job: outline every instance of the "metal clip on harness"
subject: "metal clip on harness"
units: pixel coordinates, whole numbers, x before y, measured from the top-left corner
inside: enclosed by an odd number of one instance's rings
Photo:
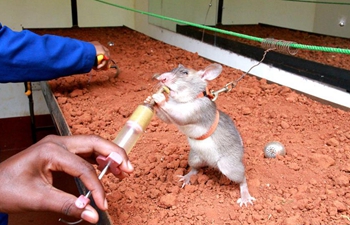
[[[218,97],[219,94],[223,92],[227,93],[228,92],[230,91],[236,86],[237,82],[232,82],[228,83],[225,85],[226,86],[216,91],[210,90],[212,91],[210,91],[213,96],[212,101],[215,101]]]

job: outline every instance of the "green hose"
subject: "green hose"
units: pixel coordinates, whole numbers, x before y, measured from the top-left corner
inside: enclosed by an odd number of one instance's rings
[[[264,42],[265,39],[248,35],[238,33],[212,27],[186,21],[173,18],[160,15],[152,13],[134,9],[119,5],[100,0],[93,0],[95,1],[123,9],[150,16],[161,19],[167,20],[181,24],[187,25],[212,31],[216,32],[245,39],[258,42]],[[346,49],[320,46],[308,45],[294,43],[290,43],[289,47],[299,49],[328,52],[346,54],[350,54],[350,49]]]

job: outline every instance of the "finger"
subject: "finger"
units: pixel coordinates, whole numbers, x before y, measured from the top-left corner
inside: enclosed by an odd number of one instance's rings
[[[79,135],[62,137],[58,136],[53,136],[51,135],[50,139],[56,143],[63,146],[66,149],[75,154],[87,156],[91,156],[94,152],[98,155],[108,156],[112,152],[116,152],[121,156],[123,160],[119,167],[123,171],[127,173],[131,173],[134,169],[128,158],[128,157],[124,149],[120,148],[119,146],[112,142],[106,140],[98,136],[94,135]]]
[[[106,70],[110,68],[108,68],[109,62],[109,60],[103,60],[97,67],[97,69],[102,69]]]
[[[47,160],[47,166],[46,171],[61,171],[66,173],[81,180],[88,190],[90,190],[97,206],[98,207],[103,210],[106,210],[105,198],[105,194],[104,189],[100,181],[97,176],[96,171],[92,165],[80,157],[62,148],[61,146],[54,143],[46,142],[39,146],[41,150],[40,157]]]

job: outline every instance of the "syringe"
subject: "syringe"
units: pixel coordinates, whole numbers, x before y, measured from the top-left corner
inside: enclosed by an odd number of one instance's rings
[[[126,151],[127,154],[129,154],[135,144],[150,122],[153,116],[154,112],[154,101],[152,100],[151,102],[142,104],[138,106],[117,136],[113,141],[115,143]],[[155,93],[161,93],[165,91],[168,92],[168,90],[164,85]]]

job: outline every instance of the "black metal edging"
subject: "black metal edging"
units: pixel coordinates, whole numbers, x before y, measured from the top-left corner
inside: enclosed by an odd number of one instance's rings
[[[60,108],[57,101],[50,88],[48,83],[45,81],[41,81],[40,84],[42,91],[49,110],[54,123],[58,131],[61,136],[68,136],[72,135],[72,134]],[[110,218],[107,212],[100,210],[96,205],[92,198],[91,201],[91,205],[95,208],[99,215],[99,220],[97,224],[95,225],[112,225]],[[78,178],[74,178],[79,193],[85,195],[88,191],[85,187],[81,180]]]
[[[78,17],[77,2],[76,0],[71,0],[71,6],[72,22],[72,26],[74,27],[78,27]]]
[[[283,70],[293,73],[327,84],[350,91],[350,71],[343,69],[315,62],[284,54],[272,51],[270,51],[266,56],[263,62]],[[246,57],[259,61],[261,60],[265,50],[261,48],[218,36],[207,33],[204,33],[203,42],[213,45],[220,48],[225,49]],[[183,35],[199,40],[202,40],[203,32],[189,26],[181,25],[177,25],[176,32]]]

